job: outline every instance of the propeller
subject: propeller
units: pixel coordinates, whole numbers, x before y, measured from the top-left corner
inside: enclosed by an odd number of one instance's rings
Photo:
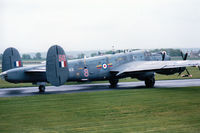
[[[161,52],[162,56],[162,61],[166,60],[165,59],[166,53],[166,51],[163,51]]]
[[[185,56],[181,50],[181,55],[183,60],[187,60],[188,54],[188,53],[185,54]],[[187,73],[187,75],[182,75],[182,77],[192,77],[192,76],[187,69],[186,67],[185,69]],[[178,76],[180,76],[181,75],[183,71],[181,72],[180,72]]]
[[[183,52],[181,52],[181,55],[183,60],[187,60],[188,54],[187,52],[184,56]]]

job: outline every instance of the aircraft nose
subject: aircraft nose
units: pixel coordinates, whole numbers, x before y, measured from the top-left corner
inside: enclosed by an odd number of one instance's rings
[[[0,78],[3,80],[5,80],[7,77],[7,72],[4,72],[0,74]]]

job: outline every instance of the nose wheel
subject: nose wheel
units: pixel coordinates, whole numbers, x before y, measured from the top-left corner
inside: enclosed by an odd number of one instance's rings
[[[40,93],[44,93],[45,91],[45,86],[44,85],[40,85],[39,87],[39,91]]]

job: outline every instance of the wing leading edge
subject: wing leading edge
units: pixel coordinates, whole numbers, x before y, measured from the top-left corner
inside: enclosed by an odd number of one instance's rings
[[[122,74],[126,73],[141,72],[152,71],[156,72],[161,70],[177,68],[184,67],[195,66],[199,67],[200,65],[200,60],[188,60],[184,61],[182,60],[180,61],[135,61],[124,64],[112,69],[111,72],[116,72],[118,76]]]

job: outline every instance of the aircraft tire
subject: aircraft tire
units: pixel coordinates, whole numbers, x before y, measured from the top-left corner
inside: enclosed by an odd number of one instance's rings
[[[44,93],[45,91],[45,86],[44,85],[40,85],[39,87],[39,91],[40,93]]]
[[[119,80],[117,79],[110,79],[109,81],[110,85],[109,88],[116,88]]]
[[[145,79],[145,82],[146,88],[153,88],[155,84],[155,78],[154,77],[152,78]]]

